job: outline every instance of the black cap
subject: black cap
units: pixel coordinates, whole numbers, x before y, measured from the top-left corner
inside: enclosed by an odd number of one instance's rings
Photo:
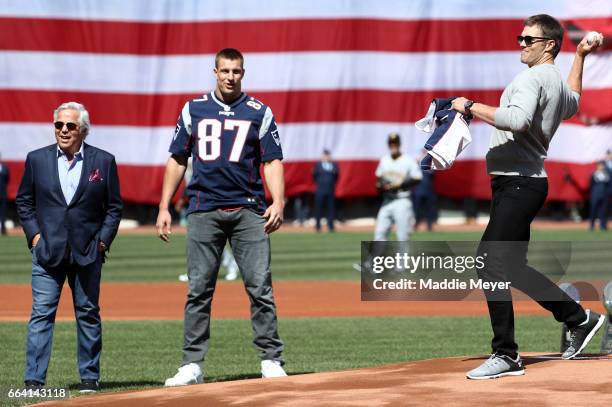
[[[399,133],[397,133],[393,132],[388,135],[388,144],[400,144],[400,137]]]

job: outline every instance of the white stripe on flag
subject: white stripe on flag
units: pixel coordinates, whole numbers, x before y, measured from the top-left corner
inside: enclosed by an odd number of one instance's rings
[[[455,90],[502,89],[525,67],[519,62],[519,52],[471,53],[402,53],[380,52],[289,52],[285,53],[252,53],[245,56],[246,75],[243,88],[248,91],[264,91],[342,89],[429,90],[436,89]],[[0,89],[64,90],[149,94],[156,93],[198,93],[214,87],[213,66],[213,55],[191,56],[143,56],[50,52],[1,52],[0,65],[5,67],[0,74]],[[585,89],[612,88],[612,51],[586,58],[583,84]],[[574,53],[561,53],[557,59],[561,72],[566,75],[573,60]]]
[[[88,0],[0,0],[0,16],[13,16],[128,21],[207,21],[333,18],[404,19],[464,19],[525,18],[531,15],[544,13],[552,15],[559,19],[583,17],[597,17],[612,15],[612,6],[609,0],[511,0],[507,1],[439,0],[368,0],[354,1],[322,0],[268,0],[264,1],[242,0],[235,0],[230,3],[223,1],[183,0],[179,1],[165,0],[106,0],[102,1]]]
[[[318,160],[324,147],[330,149],[337,160],[377,160],[388,152],[386,141],[387,134],[394,131],[401,133],[403,150],[410,155],[416,157],[422,155],[422,149],[428,135],[416,129],[412,123],[403,123],[399,125],[391,123],[342,122],[342,123],[291,124],[279,126],[284,155],[287,161]],[[94,126],[86,142],[113,153],[120,164],[144,165],[163,165],[169,156],[168,147],[173,135],[173,127]],[[549,154],[549,160],[580,163],[591,163],[603,157],[606,150],[612,147],[612,125],[589,127],[562,123],[551,143]],[[27,152],[55,142],[51,124],[0,123],[0,144],[2,148],[3,159],[13,161],[25,160]],[[481,122],[470,126],[473,139],[472,144],[461,154],[460,159],[483,159],[488,149],[491,127]]]

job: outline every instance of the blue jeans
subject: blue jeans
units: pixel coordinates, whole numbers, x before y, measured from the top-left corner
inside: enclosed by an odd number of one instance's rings
[[[39,264],[34,250],[32,256],[32,312],[28,327],[28,331],[26,347],[26,361],[25,380],[34,380],[45,384],[52,346],[52,339],[56,313],[63,285],[67,277],[72,294],[77,326],[78,366],[81,379],[99,380],[100,355],[102,346],[101,325],[99,310],[99,295],[102,260],[102,256],[94,263],[84,266],[65,260],[57,267],[44,267]]]

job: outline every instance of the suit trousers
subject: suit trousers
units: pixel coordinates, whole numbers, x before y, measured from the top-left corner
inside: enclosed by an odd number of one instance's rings
[[[271,268],[271,250],[269,236],[264,232],[265,218],[247,208],[237,210],[231,211],[216,210],[207,212],[196,212],[188,215],[187,254],[189,289],[185,306],[184,325],[183,365],[191,363],[202,364],[209,348],[211,307],[220,265],[222,253],[227,240],[229,241],[250,301],[251,320],[253,332],[253,344],[262,360],[274,360],[282,362],[283,344],[278,334],[276,308],[273,295]]]
[[[492,196],[490,219],[479,246],[479,253],[487,252],[485,267],[479,273],[479,277],[486,281],[511,282],[511,286],[524,292],[553,314],[557,321],[565,322],[570,328],[586,320],[586,314],[582,307],[545,276],[527,264],[527,252],[531,223],[545,202],[548,190],[547,178],[511,176],[496,176],[491,180]],[[509,290],[485,291],[493,332],[492,349],[493,353],[503,354],[513,357],[517,356],[518,348],[514,334],[514,317],[511,291]],[[513,242],[506,245],[492,242]]]
[[[0,197],[0,233],[3,235],[7,234],[5,222],[6,220],[7,198],[6,197]]]
[[[315,208],[316,230],[321,230],[321,220],[323,212],[323,207],[326,206],[326,218],[329,231],[334,231],[335,205],[335,190],[317,190],[315,193]]]
[[[608,214],[608,203],[609,199],[607,195],[598,195],[592,194],[590,201],[590,215],[589,213],[590,229],[592,230],[594,229],[596,220],[599,220],[600,230],[607,230]]]
[[[99,297],[102,261],[101,254],[96,262],[86,266],[81,266],[66,259],[56,267],[44,267],[38,263],[35,247],[32,254],[32,309],[31,318],[29,322],[26,349],[26,359],[25,380],[34,380],[45,384],[47,371],[51,354],[53,332],[56,313],[63,285],[67,277],[72,293],[77,329],[77,344],[78,366],[81,380],[98,380],[100,375],[100,358],[102,346],[102,329],[99,311]]]

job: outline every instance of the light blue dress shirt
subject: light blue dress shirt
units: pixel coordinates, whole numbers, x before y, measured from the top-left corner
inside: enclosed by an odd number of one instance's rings
[[[67,204],[70,203],[77,189],[81,177],[83,161],[83,142],[79,150],[76,154],[75,152],[74,158],[70,164],[65,154],[58,146],[57,161],[58,159],[58,174],[61,187],[64,196]]]

